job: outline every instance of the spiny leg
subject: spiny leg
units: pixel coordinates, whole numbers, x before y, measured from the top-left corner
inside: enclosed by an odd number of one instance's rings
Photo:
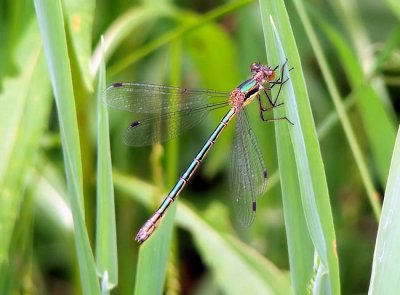
[[[277,80],[270,83],[274,84],[271,86],[271,90],[273,86],[278,84],[279,86],[278,92],[274,99],[273,104],[271,101],[269,97],[268,98],[272,105],[275,106],[280,94],[283,84],[285,84],[288,80],[288,78],[284,80],[283,81],[285,69],[288,62],[288,59],[286,59],[286,60],[282,66],[281,69],[281,77]]]
[[[267,92],[264,90],[265,95],[267,96],[268,100],[269,101],[271,106],[269,107],[264,107],[262,104],[261,95],[259,94],[258,93],[257,97],[259,103],[260,113],[262,113],[274,108],[280,106],[284,104],[283,102],[278,104],[273,105],[269,96]]]
[[[283,105],[285,103],[280,103],[270,107],[264,108],[261,101],[260,94],[258,94],[257,97],[259,103],[260,113],[260,117],[264,122],[267,121],[272,121],[269,119],[265,119],[263,114],[269,110],[276,108]]]
[[[261,98],[260,94],[256,95],[259,102],[260,114],[262,121],[267,122],[271,122],[276,121],[285,120],[292,125],[294,125],[294,123],[289,120],[286,116],[284,117],[268,119],[264,118],[264,112],[265,112],[276,107],[281,106],[284,104],[283,102],[279,103],[277,103],[283,84],[284,84],[290,79],[288,78],[284,79],[285,68],[286,68],[288,61],[288,59],[286,59],[281,68],[281,75],[277,80],[273,81],[270,82],[270,87],[263,90],[270,104],[270,107],[265,107],[262,105]],[[277,95],[276,95],[274,100],[272,100],[267,91],[272,89],[275,85],[279,85],[279,87]],[[279,66],[279,65],[274,68],[274,72]],[[290,71],[294,68],[292,68],[288,70]]]
[[[266,119],[264,118],[262,114],[261,116],[262,120],[265,122],[274,122],[278,121],[285,120],[292,125],[293,125],[295,124],[286,117],[287,116],[283,117],[276,118]]]
[[[264,118],[264,112],[268,111],[268,110],[276,108],[283,105],[285,103],[280,103],[270,107],[266,108],[262,108],[262,104],[261,102],[260,95],[257,95],[257,98],[259,102],[260,110],[260,118],[261,118],[263,122],[270,122],[284,120],[288,121],[291,125],[294,125],[294,123],[289,120],[285,115],[285,117],[275,118],[268,119]]]
[[[264,89],[263,88],[264,93],[267,98],[269,103],[270,103],[271,107],[268,107],[266,108],[261,105],[262,110],[267,110],[280,105],[284,103],[277,104],[277,101],[279,97],[281,91],[282,85],[288,81],[289,80],[288,78],[281,82],[281,78],[280,78],[277,80],[269,83],[273,85],[271,87]],[[274,100],[272,100],[267,91],[272,89],[274,85],[280,85],[278,92]]]

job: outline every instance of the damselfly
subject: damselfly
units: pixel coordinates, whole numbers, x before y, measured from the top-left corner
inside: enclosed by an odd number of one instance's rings
[[[125,134],[125,143],[132,146],[142,146],[169,140],[197,125],[210,111],[224,107],[230,107],[226,114],[162,203],[158,209],[152,216],[141,228],[135,239],[140,243],[144,242],[154,232],[168,208],[173,203],[224,129],[233,118],[237,116],[231,161],[232,165],[230,181],[231,196],[233,201],[235,210],[242,224],[249,226],[255,217],[256,207],[256,197],[261,195],[266,191],[267,171],[253,131],[250,127],[244,107],[257,97],[261,121],[268,121],[284,119],[291,123],[286,117],[275,119],[268,119],[264,117],[264,113],[283,104],[277,101],[283,84],[289,79],[284,77],[284,72],[287,61],[281,66],[281,74],[279,78],[275,78],[276,71],[279,66],[272,68],[255,62],[250,65],[252,77],[237,86],[230,94],[207,90],[191,90],[173,87],[133,83],[114,83],[106,89],[106,103],[111,107],[135,113],[145,114],[143,119],[132,122]],[[277,84],[279,88],[274,100],[270,98],[269,91]]]

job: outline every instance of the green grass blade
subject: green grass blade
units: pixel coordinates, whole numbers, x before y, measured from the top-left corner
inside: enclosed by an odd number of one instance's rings
[[[157,230],[150,239],[140,246],[140,251],[138,259],[136,281],[134,294],[141,294],[145,293],[152,294],[162,294],[163,291],[168,258],[172,235],[172,229],[175,218],[176,204],[175,202],[168,211],[168,212],[160,224]],[[151,196],[147,197],[151,200]]]
[[[294,67],[294,71],[290,73],[290,79],[283,88],[282,94],[285,99],[285,114],[295,125],[290,126],[285,122],[280,122],[278,128],[288,128],[296,162],[299,185],[304,212],[308,227],[308,231],[316,251],[318,268],[313,287],[314,292],[324,294],[340,294],[338,258],[337,260],[336,243],[331,209],[329,201],[329,196],[323,164],[305,83],[299,56],[286,10],[283,1],[260,1],[262,19],[268,59],[271,64],[282,64],[288,58],[290,67]]]
[[[83,1],[75,0],[69,0],[63,2],[65,8],[66,24],[72,45],[73,50],[82,79],[86,89],[92,91],[92,82],[93,78],[89,71],[88,65],[90,60],[92,40],[92,28],[95,12],[95,0],[89,0]]]
[[[372,73],[372,75],[377,73],[382,67],[385,62],[387,62],[390,57],[400,45],[400,23],[398,23],[391,31],[386,40],[381,52],[380,52],[375,61],[374,67]]]
[[[310,286],[313,275],[313,266],[314,248],[308,230],[300,196],[300,186],[296,170],[297,170],[294,153],[290,147],[291,145],[289,130],[284,126],[278,126],[282,123],[275,124],[276,133],[277,149],[279,165],[279,172],[281,188],[287,240],[292,284],[295,294],[302,294]],[[282,116],[284,112],[280,112],[276,116]]]
[[[382,211],[378,232],[374,254],[370,285],[368,294],[397,294],[400,288],[400,273],[398,270],[398,263],[400,260],[400,254],[399,250],[400,246],[400,220],[397,215],[400,209],[400,128],[397,134],[395,145],[393,152],[388,180],[385,192],[385,196]]]
[[[23,34],[14,54],[14,58],[17,62],[18,73],[14,77],[3,80],[3,91],[0,95],[0,132],[2,139],[0,146],[0,225],[0,234],[2,242],[0,244],[0,265],[8,260],[8,252],[13,233],[15,222],[19,215],[20,206],[24,196],[26,171],[32,164],[38,148],[40,139],[46,125],[51,107],[50,92],[50,84],[47,78],[47,71],[37,24],[31,20],[29,29]]]
[[[64,156],[64,161],[67,181],[69,198],[74,222],[75,245],[76,245],[80,274],[83,290],[85,294],[99,294],[100,290],[96,275],[95,265],[84,220],[83,188],[81,158],[76,111],[75,106],[71,72],[64,28],[64,24],[62,8],[60,1],[47,0],[35,0],[34,4],[44,46],[47,62],[56,103]]]
[[[103,58],[98,77],[97,100],[97,110],[98,118],[97,125],[98,131],[97,146],[98,150],[97,167],[97,200],[96,245],[96,259],[98,272],[103,278],[102,288],[104,286],[107,290],[111,289],[117,285],[118,281],[117,247],[116,234],[116,225],[113,184],[112,179],[112,168],[110,147],[108,121],[108,111],[104,101],[104,91],[106,87],[105,66]]]
[[[167,268],[172,268],[176,267],[170,262],[168,266],[169,253],[171,248],[172,235],[176,211],[176,204],[174,203],[168,211],[157,230],[150,239],[143,244],[140,248],[138,262],[135,289],[135,294],[141,294],[145,293],[154,294],[162,294],[164,286]],[[173,186],[177,176],[177,168],[178,140],[173,140],[167,144],[166,153],[167,169],[168,173],[167,178],[167,182],[169,187]],[[172,60],[170,65],[171,69],[171,85],[179,85],[181,71],[179,66],[181,57],[180,50],[180,42],[172,44]],[[157,256],[153,255],[157,252]]]
[[[398,1],[394,0],[387,0],[385,1],[388,7],[392,13],[396,15],[397,19],[399,19],[400,21],[400,3]]]
[[[67,199],[67,190],[60,170],[50,162],[46,162],[48,159],[42,155],[40,155],[42,161],[46,163],[46,167],[39,167],[42,169],[38,170],[36,166],[32,173],[37,180],[37,186],[34,193],[35,205],[35,209],[38,215],[46,221],[46,224],[50,224],[51,228],[54,232],[63,236],[69,236],[73,231],[73,223],[72,214]]]
[[[104,34],[105,60],[107,60],[114,52],[124,39],[131,35],[136,30],[138,30],[149,23],[156,19],[162,15],[163,11],[155,10],[150,7],[146,6],[140,6],[129,10],[124,14],[118,18],[112,23]],[[93,55],[91,59],[90,66],[92,75],[95,75],[100,65],[101,60],[102,52],[101,42],[99,42],[94,51]]]
[[[203,17],[197,21],[193,22],[184,23],[180,26],[166,34],[164,34],[158,38],[157,38],[135,51],[131,54],[126,56],[113,66],[109,68],[108,75],[112,76],[122,71],[135,62],[144,57],[155,50],[192,31],[215,19],[219,18],[231,12],[244,6],[249,4],[252,0],[242,0],[240,1],[230,2],[226,5],[220,6],[213,10],[203,15]]]
[[[342,101],[341,101],[339,93],[329,69],[328,64],[324,56],[322,48],[306,12],[302,2],[298,0],[294,0],[295,5],[308,37],[321,69],[323,77],[326,82],[329,91],[338,114],[357,165],[369,199],[376,218],[379,218],[380,212],[380,205],[376,196],[376,192],[360,147],[357,141],[354,130],[353,130],[346,112]]]
[[[361,85],[360,85],[355,89],[344,99],[343,104],[346,111],[353,107],[356,101],[356,97],[363,97],[358,93],[360,90],[360,88],[368,86],[370,82],[371,77],[381,70],[384,63],[387,62],[390,56],[393,52],[400,44],[400,24],[393,29],[388,37],[382,50],[376,58],[374,66],[372,71],[369,76],[365,78]],[[331,112],[323,121],[318,128],[319,139],[322,140],[332,128],[332,127],[338,123],[339,119],[337,112]],[[352,53],[341,52],[341,56],[342,63],[347,65],[349,64],[353,65],[351,61],[355,60]],[[342,48],[341,43],[336,45],[338,51],[343,51],[348,49]],[[345,70],[351,71],[352,66],[347,66]],[[387,176],[389,169],[380,174],[382,177],[383,173]],[[396,114],[388,114],[388,117],[392,117]],[[388,155],[381,154],[385,157]],[[360,66],[357,64],[357,69]],[[386,112],[389,110],[385,108]],[[395,140],[393,137],[393,142]]]
[[[390,155],[394,145],[396,133],[394,121],[386,110],[383,102],[369,80],[363,72],[361,65],[357,60],[357,56],[353,53],[348,44],[335,28],[331,27],[325,20],[321,19],[318,22],[328,38],[334,46],[338,55],[339,59],[353,89],[353,95],[358,98],[356,102],[359,108],[365,131],[369,140],[372,154],[374,158],[382,185],[386,185],[390,162]]]

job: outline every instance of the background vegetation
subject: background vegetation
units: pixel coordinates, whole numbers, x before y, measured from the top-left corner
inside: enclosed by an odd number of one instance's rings
[[[400,6],[396,0],[376,1],[248,1],[86,1],[1,1],[0,18],[0,211],[0,292],[4,294],[94,294],[110,292],[114,294],[301,294],[315,293],[320,294],[394,294],[400,287],[399,257],[400,225],[396,214],[400,208],[400,140],[396,138],[398,126],[400,83]],[[153,238],[140,247],[134,241],[135,232],[156,208],[224,114],[218,110],[189,133],[169,143],[145,148],[131,148],[123,144],[122,136],[133,115],[105,108],[102,95],[107,83],[130,81],[229,91],[249,76],[249,64],[254,61],[280,65],[286,56],[294,68],[282,95],[286,106],[274,116],[288,115],[295,124],[292,128],[285,123],[267,124],[260,122],[256,104],[249,106],[250,119],[265,159],[269,174],[267,194],[258,199],[257,216],[251,228],[244,229],[238,226],[230,209],[228,192],[229,154],[234,128],[226,129]]]

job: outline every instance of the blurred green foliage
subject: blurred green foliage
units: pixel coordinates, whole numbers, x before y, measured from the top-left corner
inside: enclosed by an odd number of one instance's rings
[[[0,1],[0,216],[0,294],[73,294],[98,292],[96,271],[103,289],[112,288],[111,294],[153,293],[178,294],[241,294],[251,286],[254,294],[286,294],[293,291],[289,270],[289,254],[281,196],[274,126],[260,122],[256,104],[249,106],[250,120],[264,156],[269,175],[268,192],[258,200],[256,221],[249,230],[237,226],[229,211],[228,178],[229,154],[234,128],[228,127],[179,198],[176,216],[177,229],[172,232],[174,214],[160,226],[160,235],[139,248],[134,239],[135,232],[157,207],[176,176],[184,170],[223,115],[223,111],[215,111],[204,122],[172,144],[133,149],[123,144],[122,136],[133,115],[113,110],[109,112],[110,146],[114,174],[115,214],[114,218],[110,170],[108,149],[98,149],[98,141],[108,144],[107,127],[96,122],[108,118],[98,106],[102,93],[96,89],[104,83],[104,76],[98,75],[102,62],[106,63],[107,83],[130,81],[230,91],[249,76],[249,64],[254,61],[267,62],[263,25],[259,3],[247,0],[233,1],[70,1],[38,0]],[[395,0],[377,1],[308,0],[285,2],[301,62],[291,73],[302,73],[306,83],[324,164],[333,216],[340,273],[340,286],[342,294],[364,294],[369,288],[379,215],[390,167],[395,174],[400,163],[391,161],[398,124],[400,85],[400,8]],[[100,229],[95,197],[102,193],[108,208],[102,208],[107,222]],[[99,182],[99,170],[106,174],[110,183]],[[102,60],[101,35],[104,35],[105,62]],[[295,289],[295,293],[306,294],[311,291]],[[303,4],[305,16],[312,21],[308,24],[301,10]],[[114,264],[106,275],[107,263]],[[117,248],[112,247],[116,236]],[[106,258],[107,248],[112,254]]]

